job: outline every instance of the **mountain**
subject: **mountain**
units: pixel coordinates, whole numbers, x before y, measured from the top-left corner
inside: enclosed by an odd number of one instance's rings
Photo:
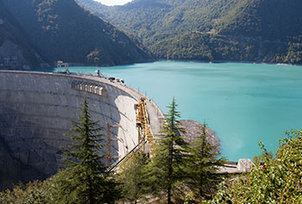
[[[30,67],[38,67],[43,61],[36,50],[32,46],[28,38],[24,33],[18,22],[16,20],[4,6],[2,1],[0,1],[0,69],[22,69]]]
[[[150,60],[150,56],[140,48],[125,34],[113,26],[109,23],[104,21],[98,17],[80,7],[72,0],[1,0],[7,11],[11,13],[18,23],[24,33],[28,38],[35,50],[37,50],[45,61],[53,66],[57,60],[62,60],[72,64],[97,65],[112,65],[146,61]]]
[[[118,6],[108,7],[92,0],[76,0],[81,6],[95,13],[126,32],[132,35],[145,45],[153,54],[160,58],[184,60],[229,61],[246,61],[261,62],[302,64],[302,17],[301,13],[302,7],[302,0],[245,0],[179,0],[175,1],[167,0],[135,0],[123,6]]]

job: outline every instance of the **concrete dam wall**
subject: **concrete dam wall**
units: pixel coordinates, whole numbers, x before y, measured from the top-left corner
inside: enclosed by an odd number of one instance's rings
[[[71,126],[71,120],[78,120],[79,109],[86,93],[91,115],[93,120],[101,120],[100,125],[104,127],[104,139],[106,139],[106,134],[108,124],[110,124],[111,144],[111,153],[113,161],[117,161],[122,158],[134,148],[138,143],[138,133],[136,125],[136,111],[135,106],[139,101],[140,97],[146,97],[136,90],[126,86],[121,83],[113,82],[99,77],[70,74],[32,72],[6,71],[0,71],[0,166],[3,167],[0,171],[0,188],[8,187],[10,183],[20,180],[25,181],[38,178],[44,178],[54,174],[63,166],[62,159],[62,147],[65,147],[70,141],[70,139],[62,135],[68,133]],[[155,135],[160,130],[161,118],[164,116],[157,106],[151,100],[147,99],[146,106],[152,131]],[[106,145],[103,152],[106,153]]]

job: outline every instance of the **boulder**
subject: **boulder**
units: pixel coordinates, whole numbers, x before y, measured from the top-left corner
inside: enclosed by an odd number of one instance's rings
[[[181,120],[180,122],[180,126],[186,131],[182,133],[180,133],[183,138],[184,136],[185,141],[189,143],[189,144],[193,144],[196,140],[198,135],[202,134],[201,133],[201,129],[203,126],[204,125],[197,122],[198,121],[190,120]],[[206,128],[206,134],[208,135],[207,140],[210,143],[218,147],[217,151],[219,151],[220,141],[220,139],[215,136],[214,131],[207,127]]]

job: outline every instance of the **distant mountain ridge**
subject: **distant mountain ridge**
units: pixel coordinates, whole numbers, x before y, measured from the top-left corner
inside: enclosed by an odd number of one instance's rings
[[[298,0],[183,0],[174,1],[168,0],[135,0],[123,6],[118,6],[108,7],[92,0],[76,0],[81,6],[95,13],[108,21],[114,25],[124,30],[138,39],[153,53],[159,58],[189,60],[222,61],[246,61],[276,63],[283,63],[302,64],[302,1]]]
[[[72,0],[0,0],[0,8],[10,14],[15,19],[19,26],[21,31],[20,36],[26,36],[27,45],[38,54],[42,60],[37,63],[29,63],[31,66],[39,64],[43,61],[53,66],[57,60],[61,60],[75,64],[84,65],[104,65],[104,66],[150,61],[150,55],[145,52],[125,34],[107,22],[105,22],[98,17],[86,11],[80,7]]]

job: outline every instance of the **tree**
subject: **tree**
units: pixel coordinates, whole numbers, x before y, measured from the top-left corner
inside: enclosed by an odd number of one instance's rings
[[[280,140],[279,147],[275,157],[268,153],[261,142],[260,147],[265,152],[255,160],[254,165],[249,173],[235,180],[224,182],[215,197],[210,203],[294,203],[302,203],[302,155],[302,130],[292,131],[287,133],[287,137]]]
[[[51,203],[52,197],[52,190],[46,181],[40,182],[42,181],[33,181],[35,182],[30,182],[24,185],[25,184],[19,183],[20,184],[14,186],[12,190],[8,189],[4,192],[0,192],[0,203],[3,204],[12,204],[10,203],[19,204],[36,204],[47,203]]]
[[[224,158],[217,158],[220,154],[219,147],[213,144],[208,140],[208,136],[206,132],[206,122],[201,127],[201,131],[193,145],[189,147],[189,153],[187,169],[186,170],[189,177],[186,182],[190,188],[194,193],[196,197],[208,197],[208,194],[211,193],[211,190],[216,183],[219,178],[216,173],[218,167],[224,165]]]
[[[104,155],[99,154],[103,146],[103,135],[99,133],[104,129],[98,125],[100,121],[92,121],[88,108],[87,98],[85,97],[82,106],[82,112],[79,117],[80,121],[72,121],[73,127],[71,130],[72,134],[65,135],[72,139],[72,143],[65,151],[67,167],[64,171],[57,174],[56,181],[58,184],[58,190],[57,194],[62,203],[87,203],[91,204],[98,203],[112,203],[116,195],[115,184],[111,178],[109,172],[107,172],[102,162]]]
[[[143,195],[150,191],[149,189],[148,180],[148,169],[146,168],[148,163],[149,163],[149,159],[145,153],[138,151],[139,152],[134,152],[132,156],[127,160],[125,164],[120,167],[122,172],[118,175],[120,183],[122,183],[122,194],[125,199],[132,202],[137,203],[137,201],[143,197]]]
[[[165,122],[162,129],[161,133],[156,141],[154,157],[152,158],[151,169],[154,173],[154,181],[153,183],[157,185],[155,188],[165,191],[167,195],[168,204],[172,203],[171,199],[172,197],[172,193],[175,188],[175,184],[183,180],[184,178],[184,163],[185,161],[187,144],[184,140],[179,133],[184,129],[180,128],[178,119],[180,116],[179,112],[176,109],[177,106],[174,97],[170,106],[168,106],[169,110],[168,114],[166,115]]]

